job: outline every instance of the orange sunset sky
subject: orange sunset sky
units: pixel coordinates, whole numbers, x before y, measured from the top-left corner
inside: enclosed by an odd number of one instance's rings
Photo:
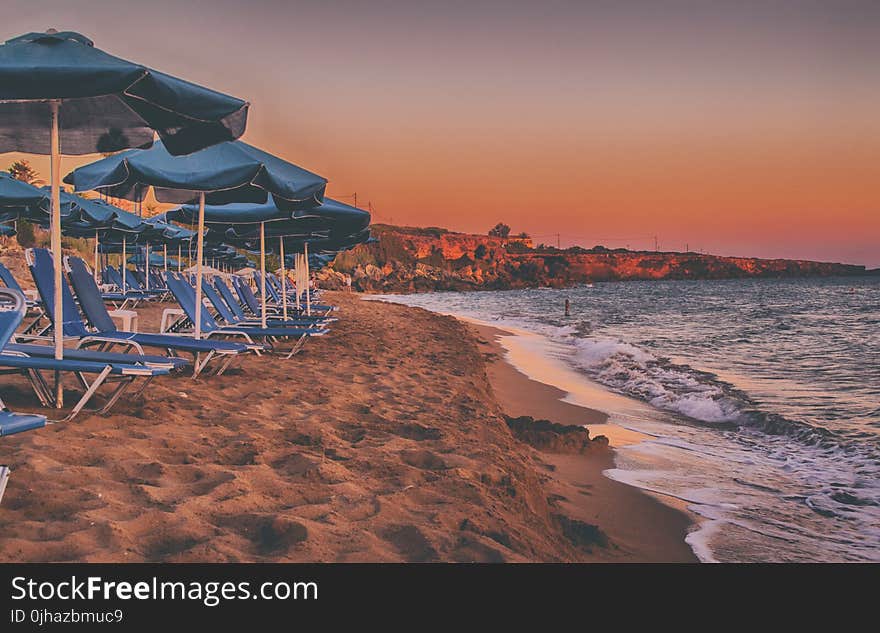
[[[549,243],[595,245],[653,248],[655,234],[663,250],[703,250],[723,254],[809,258],[880,266],[880,1],[743,1],[461,2],[294,2],[244,1],[140,2],[4,0],[3,39],[51,27],[82,32],[108,52],[249,100],[252,106],[245,140],[329,178],[328,194],[348,202],[355,191],[360,205],[373,204],[375,221],[483,232],[500,220]],[[63,173],[95,157],[64,158]],[[48,161],[32,160],[45,176]],[[0,156],[2,168],[17,156]]]

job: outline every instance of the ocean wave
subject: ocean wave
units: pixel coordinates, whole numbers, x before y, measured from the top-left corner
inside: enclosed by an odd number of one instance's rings
[[[576,338],[571,340],[576,349],[574,363],[596,380],[619,391],[646,401],[654,407],[678,413],[696,421],[713,424],[738,422],[751,404],[745,395],[712,374],[694,369],[686,365],[678,365],[631,344],[610,338]]]
[[[566,339],[575,349],[572,359],[574,365],[599,382],[621,393],[644,401],[656,408],[679,414],[690,421],[721,428],[747,427],[760,430],[770,435],[784,435],[806,444],[835,447],[851,443],[830,430],[762,410],[746,393],[712,373],[658,357],[648,351],[626,342],[607,337],[579,337],[560,334],[560,338]]]

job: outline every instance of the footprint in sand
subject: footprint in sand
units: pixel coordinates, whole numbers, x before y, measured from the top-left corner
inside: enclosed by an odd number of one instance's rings
[[[392,544],[399,554],[403,556],[406,562],[426,562],[438,560],[438,553],[420,530],[414,525],[391,526],[383,531],[381,535],[383,539]]]
[[[294,546],[307,540],[308,536],[308,530],[302,523],[288,518],[267,515],[251,514],[244,514],[232,516],[214,516],[214,524],[223,529],[228,529],[250,541],[251,547],[256,554],[262,556],[275,556],[282,555],[290,550]]]
[[[427,450],[404,450],[400,452],[401,460],[408,465],[424,470],[444,470],[448,468],[446,462],[439,456]]]

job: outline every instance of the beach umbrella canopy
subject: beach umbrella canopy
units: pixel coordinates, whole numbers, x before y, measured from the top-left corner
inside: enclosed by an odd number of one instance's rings
[[[155,130],[172,154],[185,154],[219,142],[238,138],[245,130],[248,106],[245,101],[204,88],[102,52],[87,38],[77,33],[50,30],[45,33],[30,33],[6,41],[0,48],[0,152],[15,151],[51,155],[51,242],[55,272],[55,323],[63,323],[60,206],[60,153],[78,155],[150,146]],[[63,358],[63,331],[60,327],[55,330],[55,358]],[[60,374],[56,373],[56,404],[61,408],[63,399]]]
[[[150,252],[149,263],[151,267],[160,268],[166,264],[166,260],[164,256],[154,252]],[[138,266],[143,266],[147,260],[144,252],[138,252],[126,260],[128,263]],[[174,267],[177,267],[178,263],[176,259],[169,257],[167,260],[167,264]]]
[[[155,216],[151,218],[144,219],[144,222],[155,230],[159,231],[161,236],[160,242],[169,245],[174,245],[192,242],[196,237],[196,232],[170,223],[164,220],[163,216]]]
[[[89,38],[74,32],[29,33],[6,41],[0,48],[0,152],[17,151],[49,155],[51,148],[47,131],[53,101],[61,101],[60,142],[64,154],[79,155],[150,146],[156,131],[169,151],[175,154],[186,154],[222,141],[235,139],[242,135],[246,126],[248,103],[108,54],[96,48]]]
[[[141,230],[145,228],[139,218],[101,200],[91,200],[61,190],[59,194],[61,229],[68,234],[80,236],[78,228],[82,228],[81,234],[93,236],[96,230],[104,230],[114,226],[132,231]],[[50,207],[51,195],[49,187],[37,188],[0,173],[0,221],[25,220],[41,225],[45,228],[49,225],[51,217]]]
[[[242,142],[225,142],[187,156],[173,156],[159,143],[149,150],[134,150],[105,158],[74,170],[64,179],[78,190],[92,189],[131,200],[143,200],[151,187],[160,202],[186,202],[198,197],[197,228],[197,267],[205,260],[204,247],[205,206],[209,198],[212,202],[224,204],[236,202],[266,202],[271,194],[275,206],[288,212],[320,205],[327,182],[324,178]],[[202,301],[196,301],[194,337],[200,337]],[[202,275],[196,272],[196,296],[201,297]],[[265,292],[262,319],[264,326],[266,321]]]
[[[14,178],[8,172],[0,172],[0,215],[9,219],[14,219],[23,213],[27,213],[29,208],[36,208],[47,201],[47,193],[39,188]]]
[[[357,245],[369,242],[371,238],[369,228],[356,234],[348,235],[311,236],[304,238],[285,239],[285,251],[292,253],[333,253],[352,248]]]
[[[99,246],[99,253],[104,254],[121,254],[123,251],[123,246],[122,242],[102,242]],[[136,254],[140,251],[142,247],[136,244],[131,244],[125,243],[125,254]]]
[[[286,221],[301,221],[297,226],[301,231],[319,231],[330,230],[339,234],[352,234],[363,230],[370,224],[371,216],[369,212],[363,210],[330,198],[324,198],[322,203],[309,208],[292,210],[280,208],[273,199],[261,204],[247,203],[236,203],[221,205],[205,205],[205,222],[209,224],[224,224],[233,229],[240,235],[259,231],[259,224],[265,222],[267,234],[276,231],[283,231],[282,224],[274,224]],[[164,213],[164,220],[192,224],[198,218],[198,207],[194,205],[185,205]]]
[[[322,177],[240,141],[232,141],[215,145],[185,156],[173,156],[160,141],[148,150],[132,150],[113,155],[76,169],[65,177],[65,182],[73,185],[77,191],[96,190],[118,198],[142,202],[151,186],[158,202],[183,203],[197,200],[200,192],[205,192],[206,204],[221,205],[234,202],[264,203],[271,193],[278,206],[289,210],[315,206],[322,201],[327,181]]]

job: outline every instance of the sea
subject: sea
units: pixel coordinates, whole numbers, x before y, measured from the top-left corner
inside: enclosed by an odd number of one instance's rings
[[[680,507],[683,502],[696,519],[686,541],[704,562],[814,562],[880,561],[880,277],[599,283],[564,289],[424,293],[376,297],[507,329],[511,335],[502,339],[511,361],[532,378],[563,388],[567,401],[604,410],[613,425],[638,432],[639,441],[619,447],[608,477],[637,486]],[[567,298],[571,316],[563,311]]]

